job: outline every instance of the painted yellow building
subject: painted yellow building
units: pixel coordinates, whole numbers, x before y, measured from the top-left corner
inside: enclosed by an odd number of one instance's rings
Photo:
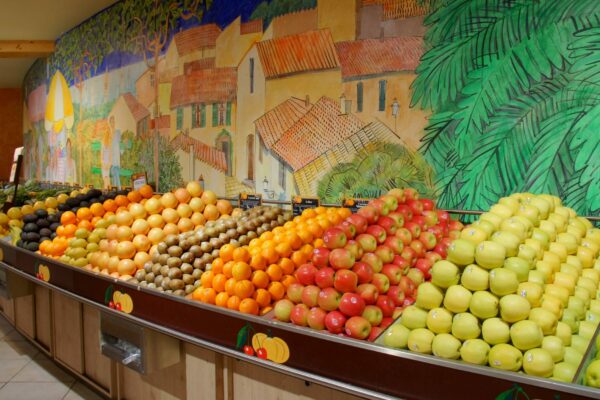
[[[354,40],[356,37],[358,4],[360,0],[317,0],[318,26],[319,29],[330,29],[334,42]]]

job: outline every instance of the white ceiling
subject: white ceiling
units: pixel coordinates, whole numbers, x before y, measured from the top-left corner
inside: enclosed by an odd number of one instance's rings
[[[119,0],[0,0],[0,40],[55,40],[63,33],[71,29],[98,12],[117,2]],[[33,58],[0,58],[0,88],[13,87],[20,87],[25,74],[33,62]]]

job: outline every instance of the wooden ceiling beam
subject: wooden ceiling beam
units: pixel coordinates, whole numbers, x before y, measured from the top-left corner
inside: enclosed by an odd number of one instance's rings
[[[43,57],[47,56],[53,53],[55,49],[55,42],[48,40],[0,40],[0,58],[20,58]]]

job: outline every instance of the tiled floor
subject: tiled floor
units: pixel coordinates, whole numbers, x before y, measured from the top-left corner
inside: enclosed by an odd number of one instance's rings
[[[40,352],[13,328],[4,318],[0,317],[0,400],[78,400],[82,399],[89,400],[101,400],[101,398],[84,384],[80,382],[73,376],[59,367],[44,354]]]

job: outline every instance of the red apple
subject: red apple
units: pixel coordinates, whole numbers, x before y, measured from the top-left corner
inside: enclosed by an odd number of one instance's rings
[[[450,220],[448,224],[448,226],[449,230],[454,231],[461,231],[464,227],[464,226],[460,221],[456,220]]]
[[[388,216],[383,216],[378,219],[377,224],[378,225],[385,229],[387,236],[394,235],[397,230],[400,226],[396,223],[396,221]]]
[[[315,266],[319,268],[326,267],[329,265],[329,259],[330,251],[328,248],[324,247],[318,247],[313,250],[313,252],[312,261]]]
[[[369,206],[370,205],[374,207],[378,210],[379,216],[385,216],[391,211],[389,207],[383,200],[379,199],[374,199],[369,202]]]
[[[366,319],[371,325],[372,326],[379,326],[381,323],[383,316],[381,309],[378,307],[374,305],[367,305],[364,309],[362,313],[362,317]]]
[[[454,239],[452,239],[448,237],[444,237],[440,242],[446,249],[450,246],[453,240]]]
[[[355,293],[344,293],[341,298],[339,305],[339,310],[343,313],[348,316],[358,316],[362,314],[366,306],[365,302],[359,294]]]
[[[302,294],[304,287],[304,285],[295,282],[295,283],[290,284],[287,289],[287,296],[292,302],[297,304],[302,302]]]
[[[402,239],[396,236],[388,236],[385,241],[384,244],[392,250],[394,254],[399,254],[402,252],[404,245]]]
[[[360,258],[364,252],[361,246],[354,240],[349,240],[344,248],[348,250],[352,254],[355,259],[360,259]]]
[[[380,244],[386,241],[387,234],[384,228],[378,225],[370,225],[367,229],[367,233],[373,236],[378,241],[376,242]]]
[[[395,320],[391,317],[384,317],[379,327],[384,330],[390,326],[394,321]]]
[[[434,234],[430,232],[422,232],[419,237],[419,239],[424,246],[426,250],[432,250],[435,246],[438,243]]]
[[[298,282],[303,285],[313,285],[315,281],[315,274],[318,270],[313,264],[309,263],[300,266],[296,271],[295,275]]]
[[[336,226],[338,228],[342,230],[346,236],[347,240],[353,239],[356,234],[356,228],[354,225],[347,221],[343,221],[342,223]]]
[[[460,238],[461,231],[459,230],[451,230],[448,234],[448,238],[452,240],[455,240]]]
[[[400,213],[403,215],[405,223],[412,220],[413,216],[412,210],[407,206],[408,205],[402,204],[397,207],[396,212]]]
[[[389,296],[385,295],[380,295],[377,300],[376,305],[380,308],[382,312],[384,317],[391,317],[393,314],[396,306],[393,301]]]
[[[295,324],[301,326],[307,326],[308,322],[307,320],[309,309],[305,304],[296,304],[292,310],[290,316],[290,320]]]
[[[356,234],[360,234],[365,232],[368,226],[368,220],[363,216],[359,214],[351,214],[353,215],[349,216],[346,220],[355,226]]]
[[[418,238],[421,232],[421,227],[418,223],[414,222],[411,220],[410,222],[406,222],[404,226],[404,227],[410,231],[412,238]]]
[[[358,286],[355,292],[362,297],[366,304],[375,304],[378,297],[379,293],[376,286],[370,283],[363,283]]]
[[[351,252],[344,248],[338,248],[332,250],[330,254],[329,261],[330,266],[334,269],[350,269],[354,265],[355,259]]]
[[[382,260],[374,253],[365,253],[361,259],[360,261],[369,264],[372,268],[375,273],[377,273],[381,271],[383,264]]]
[[[436,262],[442,259],[442,256],[438,253],[434,251],[426,252],[426,253],[423,257],[428,260],[431,264],[432,265]]]
[[[372,326],[371,331],[367,339],[368,341],[373,342],[382,334],[384,330],[381,327],[377,326]]]
[[[327,313],[326,311],[318,307],[314,307],[309,310],[307,317],[307,322],[309,327],[316,330],[323,330],[325,327],[325,320]]]
[[[415,303],[417,301],[414,298],[410,297],[406,297],[403,304],[403,307],[407,307]]]
[[[281,299],[275,303],[274,310],[274,314],[276,318],[280,321],[285,322],[289,322],[292,309],[293,309],[294,305],[289,299]]]
[[[450,216],[448,212],[446,211],[441,210],[437,210],[438,219],[440,222],[449,223],[450,219]]]
[[[425,247],[423,243],[417,239],[418,240],[413,240],[409,246],[415,251],[415,255],[418,257],[420,257],[424,255],[425,251]]]
[[[423,274],[425,280],[429,280],[431,277],[430,271],[432,267],[433,264],[428,260],[424,258],[418,258],[415,264],[415,268],[419,269]]]
[[[386,294],[389,289],[390,284],[389,279],[387,276],[381,273],[376,273],[374,275],[371,283],[375,286],[379,294]]]
[[[447,247],[440,243],[439,243],[434,247],[433,251],[441,256],[441,258],[445,259],[447,256]]]
[[[379,245],[375,251],[375,253],[382,261],[382,263],[391,263],[394,257],[394,251],[389,247],[385,245]]]
[[[370,282],[374,273],[373,268],[369,264],[359,261],[354,264],[352,271],[355,272],[358,278],[358,283],[361,284]]]
[[[328,331],[334,334],[338,334],[343,332],[346,321],[346,317],[342,313],[338,311],[330,311],[325,318],[325,325]]]
[[[426,221],[424,216],[420,215],[416,216],[415,215],[411,221],[417,224],[418,224],[421,229],[421,232],[427,229],[428,225],[427,227]]]
[[[335,273],[334,280],[334,287],[339,291],[343,293],[350,292],[354,292],[356,289],[358,283],[358,279],[357,274],[350,270],[344,269],[339,270]]]
[[[385,195],[380,196],[380,199],[384,201],[387,205],[389,210],[394,210],[397,208],[398,204],[398,199],[392,195],[387,194]]]
[[[412,240],[412,236],[411,232],[407,229],[405,228],[402,228],[398,229],[395,235],[396,237],[400,238],[403,243],[404,247],[405,246],[409,245]]]
[[[405,188],[404,191],[405,196],[407,201],[410,200],[416,200],[420,198],[419,194],[415,189],[411,188]]]
[[[314,283],[319,287],[323,289],[324,288],[332,287],[333,286],[335,270],[329,267],[325,267],[320,269],[315,273],[314,278]]]
[[[424,273],[420,270],[416,268],[411,268],[407,274],[406,277],[407,277],[412,280],[412,281],[417,288],[421,283],[425,281]]]
[[[403,276],[400,281],[399,285],[398,285],[401,291],[408,297],[414,297],[416,293],[415,294],[416,287],[415,283],[407,276]]]
[[[388,277],[391,286],[392,285],[396,285],[399,283],[402,276],[402,269],[398,266],[394,264],[385,264],[382,269],[381,273]]]
[[[435,205],[434,201],[430,199],[425,198],[420,200],[423,206],[423,209],[429,211],[434,210],[435,206]]]
[[[371,205],[367,205],[359,209],[357,213],[367,219],[368,224],[375,224],[379,216],[379,212],[378,209]]]
[[[389,190],[387,194],[387,195],[391,195],[395,197],[397,199],[398,203],[404,203],[406,199],[405,196],[403,189],[396,188],[392,188],[394,189]]]
[[[441,225],[437,224],[438,225],[431,226],[426,229],[426,231],[431,233],[435,236],[436,242],[440,242],[438,241],[441,240],[444,235],[444,229]]]
[[[388,214],[387,217],[392,219],[395,221],[396,225],[396,230],[400,228],[404,225],[404,215],[401,213],[397,211],[393,211]]]
[[[331,286],[320,291],[318,298],[318,306],[327,311],[332,311],[338,309],[341,298],[341,294]]]
[[[405,247],[400,255],[408,261],[411,265],[411,266],[414,265],[414,262],[416,258],[416,254],[415,250],[412,247],[408,246],[410,247]]]
[[[345,326],[345,331],[346,335],[356,339],[367,339],[371,331],[371,326],[367,320],[362,317],[358,316],[353,316],[346,321]]]
[[[426,224],[426,225],[430,227],[435,225],[439,223],[437,212],[432,210],[425,210],[427,211],[423,211],[423,217],[425,218]]]
[[[357,236],[356,239],[357,242],[365,252],[374,252],[377,246],[377,241],[375,237],[369,234],[365,233],[364,233]]]
[[[423,211],[424,210],[423,205],[420,200],[411,199],[406,201],[406,205],[410,208],[413,213],[413,215],[422,215]]]
[[[319,287],[313,285],[309,285],[304,287],[301,297],[302,299],[302,303],[309,307],[309,308],[314,307],[318,304],[318,298],[320,291]]]
[[[344,247],[347,241],[346,236],[342,230],[336,227],[328,228],[324,233],[322,238],[325,244],[328,249],[333,249],[340,248]]]
[[[411,266],[409,262],[405,259],[399,255],[395,255],[393,260],[392,263],[400,267],[402,271],[403,276],[407,273]]]
[[[401,307],[403,303],[405,298],[405,294],[402,289],[398,286],[390,286],[390,288],[388,291],[387,296],[392,299],[396,307]]]

